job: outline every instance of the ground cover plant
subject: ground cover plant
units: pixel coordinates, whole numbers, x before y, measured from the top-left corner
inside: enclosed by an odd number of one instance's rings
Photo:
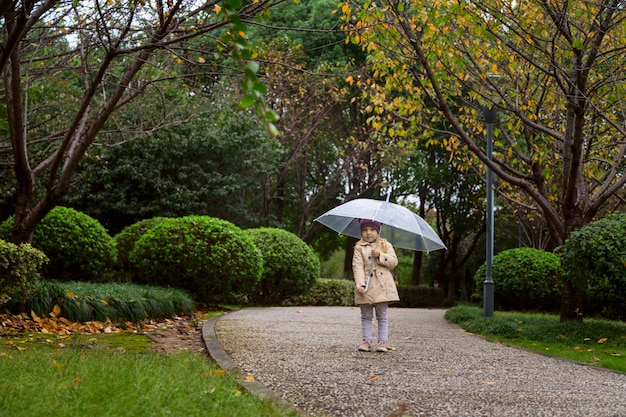
[[[477,307],[460,305],[447,310],[445,316],[447,320],[460,325],[464,330],[484,336],[489,341],[503,343],[507,345],[516,346],[554,356],[560,357],[619,371],[626,372],[626,322],[587,318],[583,322],[571,321],[560,322],[558,314],[546,314],[510,312],[495,312],[493,317],[484,317],[481,309]]]
[[[160,318],[171,317],[177,314],[185,314],[193,311],[195,304],[190,295],[181,289],[124,283],[104,283],[43,281],[36,292],[24,302],[18,303],[9,303],[3,306],[4,310],[13,313],[21,311],[41,317],[52,316],[56,318],[61,317],[73,322],[101,321],[126,322],[135,322],[148,318]]]

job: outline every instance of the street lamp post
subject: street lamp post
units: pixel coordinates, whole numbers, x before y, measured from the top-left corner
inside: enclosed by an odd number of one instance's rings
[[[483,293],[484,307],[483,316],[492,318],[494,309],[494,283],[492,277],[492,269],[494,250],[494,207],[493,176],[491,168],[487,165],[486,178],[486,271],[486,275],[483,287]],[[487,125],[487,149],[486,149],[488,160],[492,160],[493,127],[497,119],[497,112],[495,104],[490,107],[484,107],[483,110],[485,121]]]

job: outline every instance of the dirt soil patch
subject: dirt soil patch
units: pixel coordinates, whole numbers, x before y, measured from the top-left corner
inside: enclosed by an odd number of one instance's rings
[[[0,337],[10,334],[19,333],[34,333],[64,335],[81,334],[103,334],[128,332],[144,334],[153,342],[152,350],[167,353],[175,353],[183,351],[193,351],[201,354],[205,353],[206,348],[202,338],[202,327],[205,321],[206,314],[202,312],[195,312],[189,315],[157,320],[147,320],[137,323],[125,322],[127,323],[95,322],[74,323],[62,317],[38,317],[34,313],[17,315],[0,314]]]

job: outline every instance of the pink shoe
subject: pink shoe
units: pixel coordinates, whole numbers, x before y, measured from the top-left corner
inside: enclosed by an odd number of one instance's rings
[[[360,351],[367,352],[371,351],[371,349],[372,345],[370,341],[364,341],[358,346],[358,350]]]
[[[388,346],[386,341],[379,341],[377,346],[376,348],[376,352],[387,352],[388,350]]]

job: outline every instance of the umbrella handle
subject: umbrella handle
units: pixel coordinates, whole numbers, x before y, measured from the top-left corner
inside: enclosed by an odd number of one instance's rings
[[[369,276],[368,274],[368,279],[367,279],[365,288],[364,292],[366,292],[368,289],[370,281],[372,277],[372,273],[370,272]]]

